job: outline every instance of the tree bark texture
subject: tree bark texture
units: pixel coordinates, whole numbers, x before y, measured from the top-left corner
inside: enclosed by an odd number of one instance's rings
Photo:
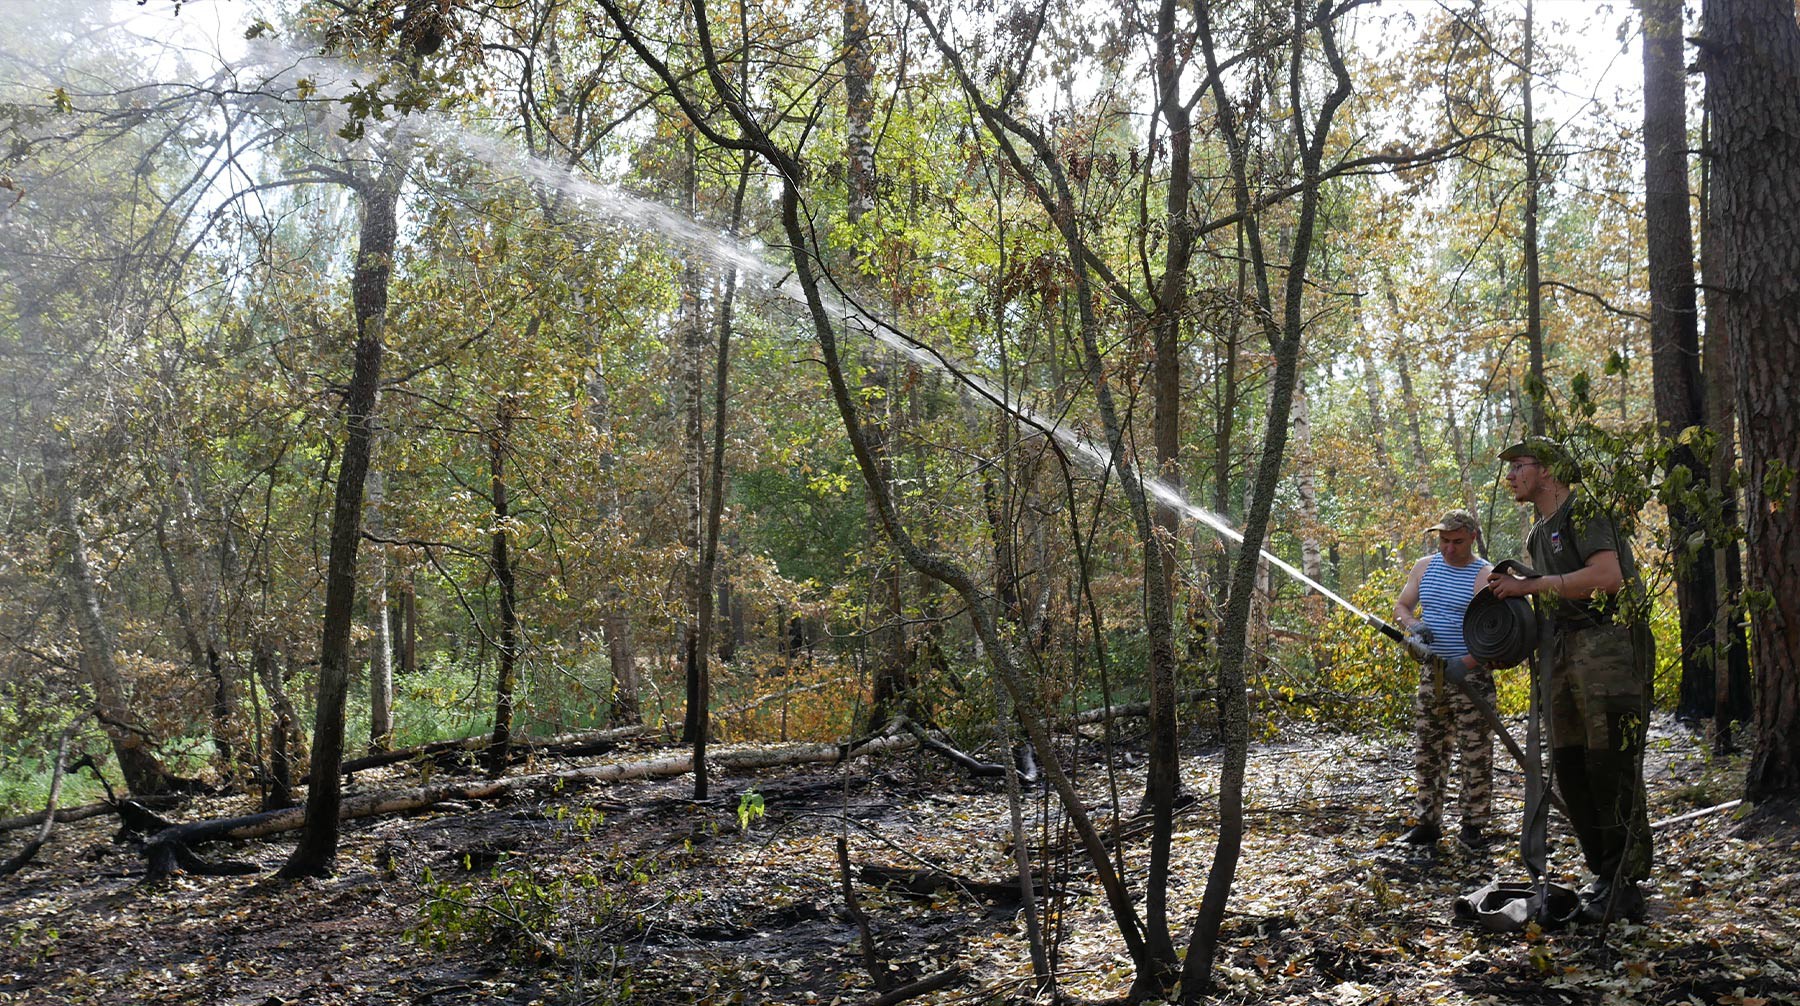
[[[1800,32],[1792,0],[1707,0],[1700,44],[1711,124],[1712,181],[1706,225],[1709,265],[1708,286],[1733,347],[1738,418],[1743,437],[1747,579],[1756,685],[1756,738],[1744,795],[1753,802],[1800,795],[1800,407],[1800,250],[1800,76]]]
[[[1188,103],[1184,102],[1180,87],[1185,51],[1191,50],[1191,36],[1178,34],[1177,15],[1182,6],[1174,0],[1160,0],[1155,31],[1155,73],[1158,111],[1168,132],[1169,174],[1165,189],[1164,222],[1167,243],[1163,273],[1157,285],[1152,319],[1153,401],[1153,434],[1156,462],[1155,476],[1176,493],[1183,492],[1184,480],[1180,456],[1182,331],[1188,303],[1188,280],[1194,240],[1190,209],[1192,128]],[[1173,597],[1176,553],[1181,515],[1169,504],[1156,507],[1155,521],[1163,548],[1164,592]]]
[[[1645,214],[1651,318],[1653,389],[1658,423],[1667,437],[1706,423],[1701,372],[1688,180],[1685,67],[1682,48],[1682,5],[1680,0],[1638,0],[1643,19]],[[1677,716],[1695,720],[1712,715],[1715,696],[1714,661],[1725,656],[1714,649],[1714,618],[1718,601],[1711,544],[1704,539],[1704,520],[1687,501],[1686,491],[1666,497],[1672,557],[1676,563],[1675,592],[1679,614],[1681,671]],[[1702,493],[1711,486],[1711,472],[1697,457],[1691,439],[1675,439],[1666,464],[1670,478],[1681,478]]]
[[[127,788],[132,795],[152,795],[167,791],[172,779],[150,747],[147,733],[127,706],[125,684],[116,663],[111,634],[105,622],[99,585],[91,568],[86,541],[77,506],[75,485],[71,471],[71,451],[62,432],[53,432],[42,446],[47,484],[56,497],[58,520],[66,548],[65,586],[74,614],[80,648],[79,664],[93,693],[95,715],[110,741]]]
[[[1542,316],[1541,267],[1539,248],[1539,218],[1540,154],[1537,148],[1532,81],[1534,71],[1534,24],[1532,0],[1525,0],[1524,49],[1520,78],[1522,91],[1522,146],[1525,166],[1523,226],[1523,265],[1529,371],[1527,392],[1530,403],[1529,428],[1533,435],[1544,435],[1546,431],[1546,394]]]
[[[368,668],[370,709],[369,746],[372,751],[384,751],[392,746],[394,729],[393,716],[393,639],[389,609],[387,548],[375,543],[369,556],[367,580],[370,589],[366,615],[370,631]],[[365,520],[371,538],[383,537],[383,510],[386,494],[385,474],[379,464],[381,436],[377,429],[371,447],[371,467],[368,480]]]
[[[496,424],[489,438],[493,531],[491,537],[490,565],[499,591],[498,662],[493,735],[488,754],[491,771],[498,775],[507,763],[512,736],[520,645],[516,579],[511,550],[510,522],[512,518],[506,468],[516,418],[517,400],[509,393],[501,396],[496,407]],[[537,318],[530,327],[535,331]]]
[[[360,186],[362,217],[352,283],[356,335],[352,373],[345,399],[345,431],[333,504],[310,777],[304,833],[281,873],[285,876],[319,876],[332,870],[337,849],[344,735],[344,711],[352,659],[352,629],[355,619],[356,572],[364,495],[378,400],[388,290],[397,235],[396,211],[405,162],[394,153],[378,177]]]

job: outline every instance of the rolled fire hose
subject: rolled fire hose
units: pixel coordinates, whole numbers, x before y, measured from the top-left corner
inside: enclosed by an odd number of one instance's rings
[[[1523,598],[1502,599],[1485,589],[1476,593],[1465,613],[1463,621],[1464,642],[1471,654],[1484,664],[1496,668],[1514,667],[1528,659],[1538,642],[1537,619],[1531,603]],[[1539,574],[1515,560],[1505,560],[1493,567],[1496,573],[1508,573],[1526,578],[1536,578]]]
[[[1464,619],[1465,644],[1476,658],[1489,666],[1511,667],[1528,658],[1537,641],[1535,614],[1529,602],[1521,598],[1503,602],[1485,590],[1479,592]],[[1455,682],[1492,729],[1518,765],[1529,776],[1538,769],[1510,733],[1492,704],[1468,685],[1466,678],[1459,678]],[[1406,635],[1399,629],[1370,614],[1366,620],[1371,627],[1403,645],[1407,645]],[[1506,560],[1494,567],[1498,571],[1533,576],[1538,574],[1516,561]],[[1547,795],[1554,806],[1567,818],[1568,812],[1559,795],[1551,790]],[[1498,663],[1483,653],[1487,653],[1502,659],[1517,653],[1510,662]],[[1471,631],[1482,634],[1483,649],[1478,649]],[[1487,598],[1482,612],[1476,612],[1476,604]]]

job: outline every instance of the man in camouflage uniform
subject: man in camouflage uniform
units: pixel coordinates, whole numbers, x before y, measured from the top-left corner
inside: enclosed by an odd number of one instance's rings
[[[1638,883],[1650,876],[1651,844],[1642,761],[1650,702],[1654,649],[1630,543],[1614,520],[1570,486],[1580,481],[1580,469],[1560,444],[1548,438],[1534,437],[1506,449],[1499,457],[1510,462],[1507,478],[1516,501],[1533,503],[1537,516],[1526,541],[1531,565],[1540,576],[1528,579],[1489,573],[1489,588],[1501,598],[1535,595],[1548,708],[1553,777],[1594,880],[1582,890],[1584,917],[1641,919],[1646,906]]]
[[[1470,850],[1482,849],[1492,806],[1492,738],[1489,723],[1464,689],[1472,690],[1491,706],[1495,698],[1492,673],[1469,655],[1461,633],[1464,614],[1490,563],[1472,552],[1481,535],[1474,514],[1461,509],[1448,511],[1429,531],[1438,534],[1437,552],[1416,561],[1395,603],[1395,619],[1419,643],[1414,652],[1430,652],[1432,659],[1422,660],[1415,698],[1415,824],[1399,839],[1403,844],[1432,846],[1440,839],[1452,751],[1461,757],[1459,844]]]

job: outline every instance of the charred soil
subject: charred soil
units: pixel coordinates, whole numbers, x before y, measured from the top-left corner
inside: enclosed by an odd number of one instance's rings
[[[719,798],[694,803],[688,778],[575,789],[346,824],[336,877],[322,881],[275,880],[289,842],[217,843],[208,854],[263,866],[261,877],[178,877],[147,885],[139,852],[115,841],[104,817],[60,827],[36,862],[0,885],[0,1003],[396,1004],[401,1003],[818,1003],[874,1001],[878,990],[840,886],[836,840],[847,838],[858,904],[870,924],[888,987],[959,970],[949,986],[911,999],[919,1003],[1030,1001],[1033,988],[1002,783],[961,778],[917,751],[828,767],[727,776],[714,782]],[[1425,1004],[1438,1001],[1703,1003],[1739,1006],[1800,1002],[1800,832],[1789,814],[1738,822],[1730,811],[1706,814],[1657,830],[1657,871],[1646,923],[1497,936],[1453,925],[1451,899],[1490,878],[1524,879],[1508,840],[1473,854],[1448,841],[1424,853],[1395,847],[1411,779],[1406,739],[1296,733],[1252,749],[1248,831],[1217,975],[1219,996],[1233,1001]],[[1025,811],[1060,997],[1077,1001],[1117,999],[1132,973],[1091,880],[1042,789],[1028,789]],[[1659,723],[1649,765],[1653,820],[1711,806],[1736,796],[1742,766],[1708,757],[1704,740]],[[1183,764],[1191,804],[1179,816],[1170,914],[1191,920],[1211,856],[1216,755],[1200,749]],[[198,799],[168,814],[183,821],[243,812],[240,802]],[[1497,761],[1498,813],[1516,818],[1521,776]],[[1076,756],[1095,806],[1106,805],[1102,762],[1089,747]],[[399,766],[356,779],[366,788],[416,784],[413,769]],[[1580,882],[1572,842],[1555,834],[1552,865]],[[1126,839],[1127,869],[1142,877],[1142,839]],[[1117,792],[1143,791],[1128,767]]]

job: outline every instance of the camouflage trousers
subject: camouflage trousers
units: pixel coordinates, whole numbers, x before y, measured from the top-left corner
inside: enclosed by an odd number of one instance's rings
[[[1547,661],[1552,765],[1556,787],[1565,802],[1588,868],[1601,879],[1644,880],[1650,875],[1652,852],[1642,763],[1650,703],[1651,669],[1654,665],[1654,643],[1647,626],[1608,625],[1558,633]]]
[[[1415,701],[1415,779],[1417,788],[1415,814],[1418,823],[1441,827],[1453,749],[1460,759],[1460,782],[1459,799],[1462,825],[1486,829],[1492,812],[1492,736],[1487,720],[1460,687],[1448,681],[1430,666],[1422,666]],[[1467,685],[1493,704],[1495,689],[1490,669],[1478,668],[1468,673]]]

